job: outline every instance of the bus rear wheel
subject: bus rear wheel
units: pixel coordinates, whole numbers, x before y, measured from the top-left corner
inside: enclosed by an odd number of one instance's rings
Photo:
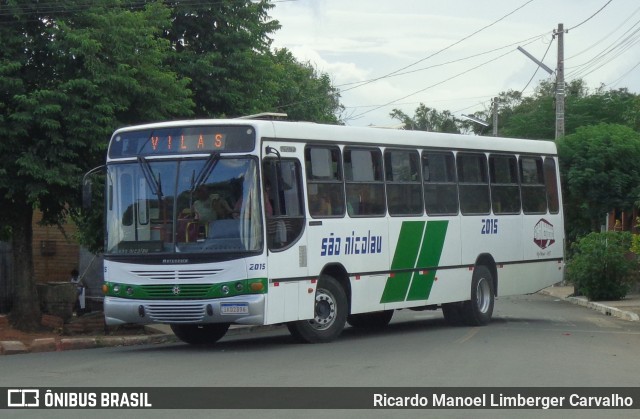
[[[170,326],[175,335],[183,342],[194,345],[213,344],[222,338],[226,333],[230,326],[230,323],[215,323],[213,324],[171,324]]]
[[[493,278],[491,273],[487,267],[483,265],[478,265],[474,270],[472,278],[471,296],[471,300],[463,302],[462,311],[465,323],[471,326],[480,326],[488,324],[491,320],[494,304]]]
[[[286,324],[292,336],[297,340],[304,343],[324,343],[332,341],[338,337],[344,328],[347,316],[348,304],[345,291],[334,277],[323,275],[319,279],[315,297],[314,319],[291,322]]]
[[[349,315],[347,318],[347,323],[353,327],[358,328],[373,329],[380,328],[384,327],[388,325],[393,315],[394,311],[392,310],[386,310],[384,311]]]

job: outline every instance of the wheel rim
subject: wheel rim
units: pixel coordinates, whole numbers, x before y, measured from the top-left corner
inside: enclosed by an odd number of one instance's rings
[[[488,282],[485,278],[481,278],[478,282],[476,292],[476,302],[478,309],[482,313],[487,313],[489,309],[491,301],[491,290]]]
[[[312,327],[318,330],[325,330],[331,327],[335,321],[336,317],[336,307],[335,298],[331,293],[324,289],[317,289],[315,300],[315,314],[314,319],[309,321]]]

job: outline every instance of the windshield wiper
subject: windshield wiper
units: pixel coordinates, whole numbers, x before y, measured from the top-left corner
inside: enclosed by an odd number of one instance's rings
[[[191,184],[191,188],[190,192],[192,193],[201,185],[205,182],[219,161],[220,159],[220,152],[212,152],[209,156],[204,166],[200,172],[197,177],[192,176]]]
[[[150,188],[152,193],[157,196],[159,200],[162,200],[163,194],[160,176],[156,179],[154,175],[149,163],[144,157],[140,156],[137,159],[142,169],[142,171],[146,181]]]

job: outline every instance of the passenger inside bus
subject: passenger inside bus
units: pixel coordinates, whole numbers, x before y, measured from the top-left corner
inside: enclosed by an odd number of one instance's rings
[[[329,197],[324,193],[320,193],[310,196],[312,215],[325,216],[332,215],[332,206]]]
[[[203,222],[207,223],[214,220],[228,218],[233,212],[226,200],[218,194],[210,194],[206,186],[202,185],[197,189],[196,194],[197,199],[193,203],[193,209],[195,212],[197,219]]]

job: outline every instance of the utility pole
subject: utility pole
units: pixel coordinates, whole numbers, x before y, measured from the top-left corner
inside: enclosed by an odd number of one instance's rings
[[[498,97],[494,97],[493,102],[493,136],[496,137],[498,136]]]
[[[556,83],[556,119],[555,140],[564,135],[565,131],[565,93],[564,70],[564,33],[563,24],[559,23],[556,34],[558,38],[557,66]]]

